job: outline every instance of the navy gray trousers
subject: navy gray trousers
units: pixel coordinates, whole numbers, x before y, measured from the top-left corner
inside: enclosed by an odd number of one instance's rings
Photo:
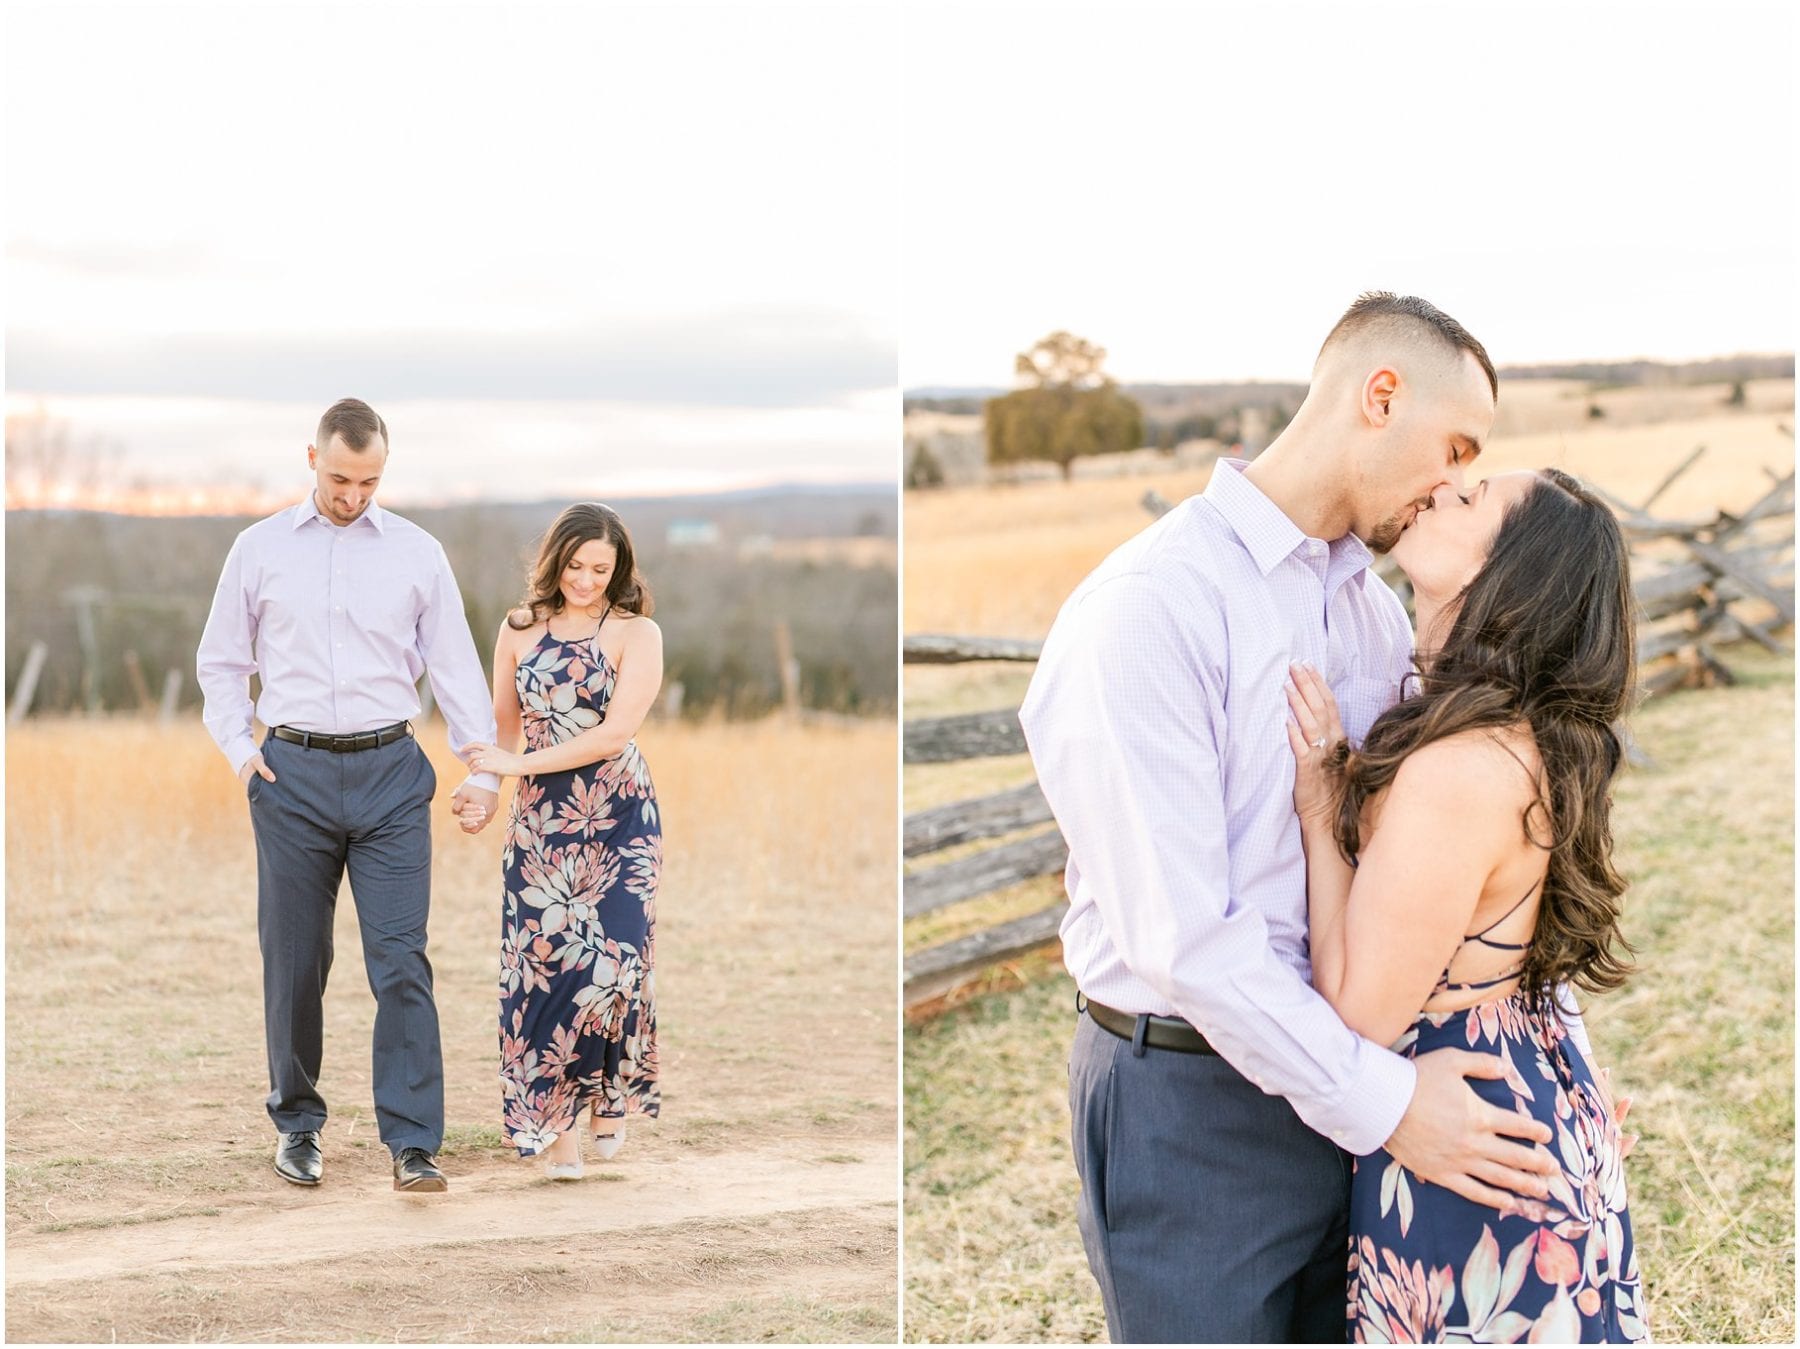
[[[1083,1014],[1079,1018],[1069,1065],[1073,1150],[1081,1185],[1078,1220],[1091,1270],[1100,1285],[1110,1337],[1118,1343],[1343,1342],[1346,1337],[1348,1222],[1351,1157],[1303,1124],[1284,1098],[1263,1094],[1220,1057],[1140,1046],[1114,1035]]]
[[[357,910],[367,975],[377,1006],[373,1036],[372,1077],[379,1136],[394,1155],[415,1146],[436,1154],[443,1134],[443,1079],[440,1033],[426,948],[431,856],[430,809],[437,775],[416,740],[408,736],[383,747],[341,754],[267,737],[261,750],[276,782],[252,774],[247,787],[258,858],[258,927],[263,962],[265,1030],[271,1088],[266,1105],[277,1130],[320,1130],[328,1113],[318,1089],[323,1039],[323,997],[332,961],[335,902],[347,868]]]

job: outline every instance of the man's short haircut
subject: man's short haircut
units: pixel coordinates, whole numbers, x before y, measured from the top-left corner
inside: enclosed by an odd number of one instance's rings
[[[384,422],[369,405],[359,399],[345,398],[332,405],[322,417],[317,429],[315,445],[321,451],[328,447],[334,434],[341,437],[348,446],[359,453],[368,450],[378,434],[383,450],[388,449],[388,433]]]
[[[1369,291],[1360,295],[1339,320],[1321,346],[1320,357],[1338,341],[1371,330],[1422,334],[1439,344],[1448,356],[1463,351],[1473,354],[1481,366],[1496,400],[1498,396],[1497,374],[1485,348],[1462,325],[1426,300],[1413,296],[1400,296],[1384,291]]]

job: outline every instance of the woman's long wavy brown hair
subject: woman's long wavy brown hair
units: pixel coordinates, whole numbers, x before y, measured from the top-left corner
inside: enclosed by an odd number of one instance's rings
[[[1537,795],[1521,821],[1527,838],[1551,854],[1520,988],[1539,1007],[1563,981],[1596,992],[1618,987],[1631,972],[1628,945],[1619,929],[1620,901],[1627,882],[1613,867],[1609,787],[1623,756],[1615,725],[1628,709],[1635,685],[1634,603],[1626,542],[1611,511],[1573,477],[1549,468],[1503,518],[1486,562],[1464,590],[1447,640],[1417,676],[1420,689],[1379,716],[1357,753],[1341,745],[1333,757],[1342,777],[1335,833],[1347,859],[1361,846],[1361,812],[1368,799],[1392,783],[1404,758],[1427,744],[1466,731],[1530,724],[1543,766]]]
[[[600,503],[577,503],[565,509],[550,526],[540,541],[536,557],[527,572],[525,596],[508,617],[508,624],[519,631],[561,613],[565,606],[559,581],[573,554],[588,541],[602,539],[612,543],[617,558],[605,595],[612,609],[648,617],[655,608],[649,588],[637,568],[630,534],[616,510]]]

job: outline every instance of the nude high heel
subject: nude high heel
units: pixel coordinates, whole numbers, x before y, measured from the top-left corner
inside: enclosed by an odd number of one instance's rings
[[[609,1134],[594,1134],[594,1141],[597,1154],[601,1160],[609,1160],[615,1156],[622,1146],[625,1136],[625,1126],[623,1120],[619,1120],[617,1130]]]
[[[583,1161],[578,1148],[572,1162],[560,1162],[552,1160],[546,1155],[539,1157],[545,1177],[554,1181],[573,1181],[581,1179],[583,1175]]]

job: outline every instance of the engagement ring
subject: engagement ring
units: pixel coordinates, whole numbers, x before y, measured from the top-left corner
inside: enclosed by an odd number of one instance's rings
[[[1313,748],[1322,749],[1326,747],[1328,743],[1327,738],[1322,737],[1312,742]]]

